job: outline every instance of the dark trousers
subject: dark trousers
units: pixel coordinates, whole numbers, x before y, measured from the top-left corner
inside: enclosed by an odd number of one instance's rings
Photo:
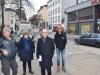
[[[11,61],[5,60],[1,60],[2,69],[2,73],[5,75],[10,75],[10,67],[12,69],[13,73],[12,75],[17,75],[18,71],[18,66],[15,60]]]
[[[41,67],[41,74],[44,75],[45,75],[45,68],[47,71],[48,75],[51,75],[51,67],[47,68]]]
[[[23,69],[26,73],[26,64],[28,61],[28,67],[30,72],[31,68],[31,60],[27,61],[23,61]]]

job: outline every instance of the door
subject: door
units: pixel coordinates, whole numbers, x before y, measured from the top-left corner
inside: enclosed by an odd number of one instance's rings
[[[82,38],[80,38],[80,43],[84,44],[88,44],[89,43],[88,39],[90,38],[90,34],[84,34]]]
[[[98,35],[94,33],[93,32],[88,40],[89,41],[89,45],[95,45],[96,40],[97,36]]]

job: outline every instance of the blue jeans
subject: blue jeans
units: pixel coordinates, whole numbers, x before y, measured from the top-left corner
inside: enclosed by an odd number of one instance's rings
[[[57,58],[57,64],[60,64],[60,54],[61,52],[62,60],[62,64],[65,64],[65,49],[63,50],[59,50],[61,49],[56,48]]]

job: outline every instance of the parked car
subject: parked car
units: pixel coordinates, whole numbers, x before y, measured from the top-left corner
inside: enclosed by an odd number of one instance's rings
[[[100,34],[94,33],[87,33],[89,34],[85,34],[78,37],[74,39],[75,43],[77,44],[81,44],[92,45],[98,48],[100,48]]]

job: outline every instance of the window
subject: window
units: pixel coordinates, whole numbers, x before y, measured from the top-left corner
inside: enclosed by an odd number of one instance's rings
[[[51,14],[52,16],[52,12],[51,10]]]
[[[49,24],[51,20],[50,19],[49,17]]]
[[[58,22],[60,22],[60,16],[58,16]]]
[[[97,34],[91,34],[90,38],[97,38]]]
[[[11,12],[11,17],[13,17],[13,12]]]
[[[60,3],[60,0],[58,0],[58,3]]]
[[[57,12],[57,8],[55,8],[55,15]]]
[[[76,11],[72,11],[74,12],[70,12],[68,15],[68,18],[69,22],[74,21],[78,20],[77,19],[77,16]]]
[[[52,22],[52,17],[51,19],[51,24]]]
[[[54,16],[53,18],[53,24],[54,22]]]
[[[55,16],[55,22],[57,22],[57,16]]]
[[[53,5],[54,7],[54,3],[53,1]]]
[[[54,15],[54,11],[53,9],[53,13]]]
[[[52,3],[51,6],[52,8]]]
[[[60,13],[60,7],[58,7],[58,13]]]
[[[57,5],[57,1],[55,1],[55,5]]]
[[[13,24],[13,20],[11,20],[11,24]]]

